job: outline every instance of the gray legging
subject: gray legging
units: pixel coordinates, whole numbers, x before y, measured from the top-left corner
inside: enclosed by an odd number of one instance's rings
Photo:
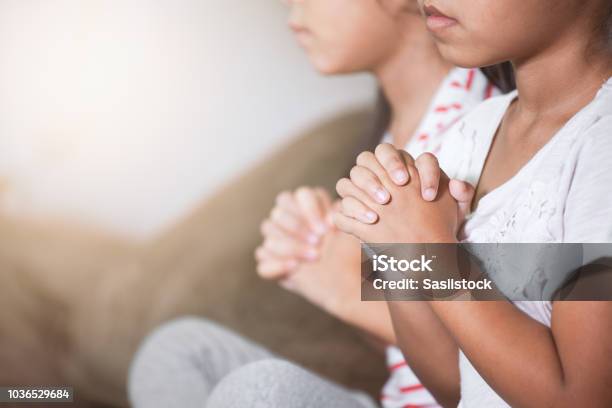
[[[132,362],[128,382],[129,397],[134,408],[196,407],[201,408],[236,408],[240,407],[267,408],[279,407],[288,408],[324,407],[345,408],[373,408],[378,406],[367,395],[344,388],[289,362],[276,357],[265,349],[232,332],[206,320],[195,318],[184,318],[163,325],[153,332],[143,343]]]

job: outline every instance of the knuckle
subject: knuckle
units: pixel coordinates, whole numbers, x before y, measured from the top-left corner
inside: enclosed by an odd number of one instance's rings
[[[438,164],[438,160],[436,156],[429,152],[426,152],[422,154],[417,158],[416,163],[420,164],[424,164],[437,166]]]
[[[281,208],[277,207],[276,207],[271,211],[270,218],[273,220],[279,220],[281,219],[283,214],[283,210]]]
[[[281,191],[276,197],[276,201],[275,199],[276,206],[282,206],[290,203],[293,197],[293,195],[288,191]]]
[[[436,156],[432,153],[430,152],[426,152],[422,154],[422,156],[433,162],[438,162],[438,160]]]
[[[361,165],[364,164],[371,162],[371,161],[374,156],[372,152],[368,151],[364,151],[357,156],[357,164]]]
[[[395,149],[391,144],[387,143],[380,143],[375,149],[375,155],[378,156],[379,154],[383,154],[391,149]]]
[[[257,272],[260,277],[264,279],[268,279],[272,276],[272,272],[267,264],[259,264],[257,267]]]
[[[312,192],[312,190],[311,188],[306,186],[303,186],[296,189],[295,194],[298,199],[308,198]]]
[[[265,237],[267,234],[268,236],[270,222],[267,220],[266,220],[260,224],[260,231],[261,235]]]
[[[256,259],[258,263],[261,263],[265,256],[265,250],[264,248],[260,246],[261,247],[257,248],[254,254]]]
[[[285,202],[291,198],[291,193],[288,191],[283,191],[279,193],[276,198],[276,204],[278,205],[283,203],[284,202]]]
[[[353,167],[352,167],[349,173],[349,175],[350,179],[354,181],[355,179],[360,177],[361,172],[361,168],[359,166],[355,166]]]
[[[336,190],[341,196],[346,193],[348,189],[348,185],[352,182],[347,178],[341,178],[336,184]]]
[[[267,251],[274,249],[274,245],[272,241],[270,239],[265,239],[262,245],[262,248],[266,250]]]

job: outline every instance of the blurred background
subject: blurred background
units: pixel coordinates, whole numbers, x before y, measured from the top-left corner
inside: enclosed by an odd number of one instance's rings
[[[69,218],[138,239],[146,239],[181,216],[219,186],[310,125],[345,110],[368,103],[373,94],[371,81],[365,77],[323,78],[317,75],[292,37],[286,25],[287,9],[277,0],[0,0],[0,173],[3,188],[2,209],[11,213]]]
[[[174,317],[192,314],[213,319],[316,371],[352,387],[377,390],[383,377],[378,358],[352,331],[309,304],[257,278],[252,253],[259,241],[258,225],[271,208],[276,193],[305,184],[327,186],[330,190],[354,158],[356,140],[368,125],[376,92],[373,80],[366,76],[323,78],[316,73],[286,27],[287,9],[277,0],[0,0],[0,385],[72,385],[76,390],[76,407],[127,407],[125,384],[130,360],[139,343],[152,328]]]

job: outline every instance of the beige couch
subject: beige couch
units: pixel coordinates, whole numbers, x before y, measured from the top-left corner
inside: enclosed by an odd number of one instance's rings
[[[252,252],[260,240],[258,225],[269,211],[277,192],[303,185],[321,185],[332,190],[336,180],[344,175],[354,157],[359,139],[369,125],[369,113],[354,112],[329,121],[313,129],[231,182],[182,221],[148,244],[137,246],[90,231],[25,221],[0,219],[0,384],[37,383],[65,383],[75,385],[82,407],[90,401],[116,406],[126,405],[125,382],[130,358],[144,335],[161,322],[182,315],[204,316],[217,321],[265,345],[274,351],[344,384],[377,393],[385,375],[382,356],[370,349],[356,332],[299,298],[256,276]]]

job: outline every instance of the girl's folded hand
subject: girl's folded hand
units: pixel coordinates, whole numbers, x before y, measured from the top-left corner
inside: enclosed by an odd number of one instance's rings
[[[450,182],[448,178],[441,170],[435,156],[426,153],[415,160],[406,152],[396,149],[391,144],[383,144],[378,147],[374,153],[365,152],[358,156],[357,164],[351,171],[350,178],[340,180],[337,185],[337,190],[342,198],[342,212],[336,215],[334,220],[338,228],[367,242],[455,242],[459,225],[469,210],[474,190],[469,184],[457,181]]]
[[[333,226],[330,217],[332,206],[331,198],[327,192],[320,188],[303,187],[293,192],[284,192],[277,195],[276,203],[269,217],[261,223],[261,230],[264,240],[261,246],[255,252],[258,273],[265,279],[281,279],[294,270],[304,261],[316,261],[319,257],[320,245],[324,236]]]

